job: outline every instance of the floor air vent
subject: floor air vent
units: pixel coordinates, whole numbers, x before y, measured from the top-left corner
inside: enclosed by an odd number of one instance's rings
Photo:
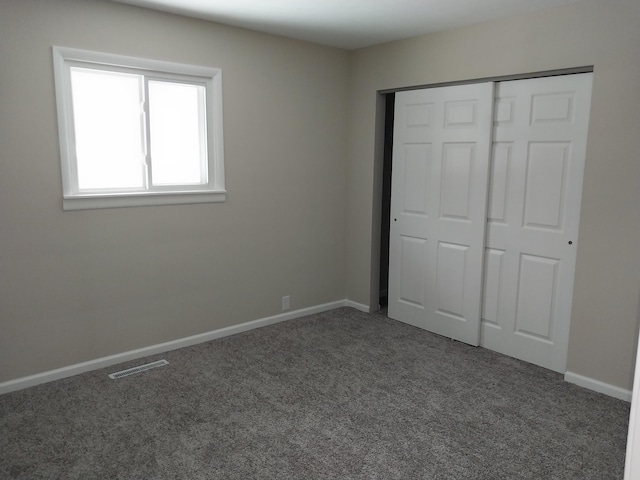
[[[142,365],[117,372],[107,375],[112,379],[117,379],[128,376],[143,372],[144,371],[169,364],[165,359],[161,360]]]

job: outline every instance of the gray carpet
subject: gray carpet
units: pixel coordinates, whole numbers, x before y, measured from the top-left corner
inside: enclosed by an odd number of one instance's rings
[[[292,321],[0,396],[0,477],[4,479],[296,479],[622,479],[630,404],[565,383],[560,375],[481,348],[473,348],[385,318],[344,308]],[[108,373],[162,358],[168,359],[170,365],[118,380],[108,379]]]

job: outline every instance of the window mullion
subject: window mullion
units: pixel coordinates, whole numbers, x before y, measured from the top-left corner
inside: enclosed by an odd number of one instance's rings
[[[141,117],[143,136],[142,143],[144,159],[143,164],[145,189],[150,190],[152,187],[152,172],[151,149],[151,134],[149,108],[149,96],[148,79],[145,75],[143,78],[143,95],[141,109]]]

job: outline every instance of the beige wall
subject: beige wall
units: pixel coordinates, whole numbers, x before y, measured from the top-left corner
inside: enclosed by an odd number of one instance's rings
[[[378,179],[381,158],[376,149],[376,90],[592,65],[594,69],[592,107],[585,175],[569,353],[568,370],[626,389],[631,389],[637,331],[640,284],[640,3],[636,0],[586,0],[578,5],[392,43],[355,51],[351,58],[347,226],[347,295],[354,301],[374,305],[377,301],[375,283],[369,279],[377,277],[377,269],[380,185]]]
[[[380,131],[382,106],[377,90],[588,65],[594,65],[594,85],[569,354],[569,371],[630,389],[638,324],[640,277],[640,4],[635,0],[586,0],[579,5],[359,50],[351,53],[206,22],[95,0],[0,0],[0,382],[276,314],[280,311],[280,296],[291,295],[293,310],[347,297],[363,304],[376,305],[381,157],[375,131]],[[228,200],[223,204],[170,206],[63,212],[51,54],[51,44],[221,67],[224,73],[225,141]]]
[[[345,236],[346,138],[348,52],[118,4],[88,0],[0,0],[0,382],[280,313],[281,296],[290,294],[292,310],[345,298]],[[63,212],[51,51],[51,45],[64,46],[219,67],[223,69],[225,147],[228,200],[223,204],[168,206]]]

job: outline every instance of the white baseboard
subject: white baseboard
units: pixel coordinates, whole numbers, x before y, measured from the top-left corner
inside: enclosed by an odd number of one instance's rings
[[[363,312],[368,313],[372,313],[371,309],[369,306],[349,300],[345,300],[344,302],[344,306],[351,307]]]
[[[350,307],[368,313],[372,312],[369,306],[345,299],[276,315],[192,336],[100,358],[37,374],[0,383],[0,395],[45,383],[132,360],[177,349],[182,348],[278,323],[342,307]],[[571,372],[566,372],[564,377],[565,381],[626,401],[630,402],[633,392]]]
[[[289,320],[330,310],[341,307],[351,307],[366,312],[370,311],[367,306],[347,300],[342,300],[288,312],[208,332],[142,348],[100,358],[21,378],[0,383],[0,395],[22,389],[102,368],[147,356],[161,353],[182,348],[278,323]]]
[[[582,387],[619,399],[629,402],[631,402],[632,396],[632,392],[628,390],[605,383],[591,378],[567,371],[564,376],[564,380]]]

